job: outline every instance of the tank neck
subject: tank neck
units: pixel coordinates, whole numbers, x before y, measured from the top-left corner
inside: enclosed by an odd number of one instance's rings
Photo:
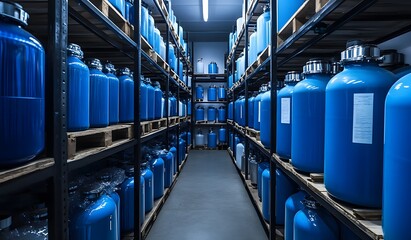
[[[379,66],[378,62],[347,62],[346,64],[345,62],[344,69],[347,69],[360,67],[364,67],[368,66],[375,67],[379,67]]]

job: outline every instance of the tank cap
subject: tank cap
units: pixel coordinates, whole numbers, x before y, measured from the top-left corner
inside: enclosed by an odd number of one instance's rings
[[[6,0],[1,0],[0,3],[0,15],[1,17],[10,19],[19,23],[25,26],[29,25],[28,24],[27,22],[29,18],[29,14],[25,11],[24,11],[22,6],[19,4]]]
[[[285,80],[283,80],[287,83],[292,82],[297,82],[301,81],[301,74],[299,72],[295,71],[289,71],[285,76]]]
[[[342,71],[342,67],[340,63],[341,62],[334,61],[331,63],[332,67],[332,74],[335,75]]]
[[[125,75],[130,76],[131,73],[129,68],[125,67],[124,68],[120,68],[118,72],[120,75]],[[151,79],[150,81],[147,81],[151,83]]]
[[[84,187],[82,192],[85,197],[90,200],[99,198],[101,195],[103,191],[103,184],[99,183],[91,183],[93,184],[88,184],[88,185]]]
[[[347,48],[345,51],[341,52],[341,63],[343,64],[347,62],[381,62],[383,58],[380,57],[380,49],[375,45],[370,44],[366,44],[361,41],[351,41],[347,42]]]
[[[82,59],[84,56],[84,54],[79,45],[72,43],[70,43],[67,48],[68,53],[72,55],[72,56],[79,57],[77,58]]]
[[[92,59],[86,59],[86,65],[90,68],[94,68],[98,70],[102,71],[103,66],[102,65],[100,60],[95,58],[90,58]]]
[[[10,227],[12,223],[12,219],[11,216],[0,216],[0,230],[2,230]]]
[[[263,12],[268,12],[270,10],[270,6],[271,5],[267,4],[263,7]]]
[[[331,72],[331,66],[329,62],[321,59],[310,59],[303,68],[303,73],[304,75],[315,74],[330,74]]]
[[[106,61],[106,63],[104,65],[103,72],[106,73],[115,73],[116,71],[115,67],[114,66],[110,61]]]

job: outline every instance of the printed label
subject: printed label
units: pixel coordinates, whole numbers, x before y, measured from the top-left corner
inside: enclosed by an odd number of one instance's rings
[[[374,93],[358,93],[354,94],[353,111],[353,135],[352,139],[353,143],[368,144],[372,144],[373,130],[373,107]]]
[[[290,102],[291,104],[290,98],[281,98],[281,123],[284,124],[290,124]]]
[[[260,122],[261,112],[261,101],[259,101],[258,104],[258,122]]]

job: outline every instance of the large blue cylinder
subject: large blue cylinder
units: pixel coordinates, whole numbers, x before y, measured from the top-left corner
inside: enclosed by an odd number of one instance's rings
[[[155,44],[154,38],[154,34],[155,24],[154,19],[150,13],[148,16],[148,42],[153,49],[154,49],[154,42]]]
[[[204,119],[204,108],[200,106],[200,107],[197,108],[195,114],[196,118],[195,116],[196,121],[203,121]]]
[[[216,148],[217,146],[217,136],[215,132],[211,129],[208,135],[208,147],[211,148]]]
[[[255,97],[253,96],[248,99],[248,127],[253,128],[254,126],[254,105]]]
[[[83,57],[83,53],[78,45],[74,44],[70,44],[67,49],[68,53],[67,63],[68,71],[67,113],[67,131],[78,131],[85,130],[89,128],[90,83],[89,69],[81,60]]]
[[[171,116],[177,116],[177,111],[178,105],[177,100],[174,95],[171,95],[170,99],[171,101]]]
[[[164,173],[165,169],[164,165],[164,161],[161,157],[155,156],[151,162],[151,169],[153,173],[154,177],[154,199],[157,199],[163,196],[164,192]]]
[[[154,44],[153,48],[157,54],[160,54],[161,48],[161,35],[159,29],[158,30],[155,26],[154,31]]]
[[[289,159],[291,158],[291,134],[292,124],[291,120],[292,116],[292,97],[295,85],[301,80],[299,72],[288,72],[285,79],[286,86],[278,92],[277,99],[277,118],[276,122],[277,126],[276,147],[277,154],[281,157]]]
[[[262,174],[264,171],[264,170],[268,168],[268,170],[270,166],[268,162],[262,162],[258,164],[258,172],[257,183],[258,195],[261,200],[262,186]]]
[[[226,110],[224,106],[220,106],[222,107],[219,107],[218,112],[218,122],[223,123],[227,121],[226,112]]]
[[[176,63],[174,62],[175,60],[175,52],[174,47],[171,42],[168,45],[169,54],[168,57],[168,63],[173,70],[176,71],[177,69],[175,67]]]
[[[233,113],[233,102],[230,102],[228,105],[228,119],[233,120],[234,120]]]
[[[254,121],[254,126],[253,128],[258,131],[260,130],[261,114],[261,98],[263,94],[263,93],[267,91],[268,87],[265,83],[260,89],[259,94],[255,97],[254,102]]]
[[[313,200],[304,199],[305,208],[299,211],[295,214],[294,221],[294,229],[293,234],[294,240],[317,240],[321,239],[334,240],[339,240],[339,229],[338,224],[332,215],[331,215],[324,209],[320,206]]]
[[[121,232],[124,233],[130,232],[134,230],[134,187],[135,189],[134,182],[134,167],[129,167],[126,171],[126,177],[124,181],[120,187],[120,218]]]
[[[184,160],[186,152],[186,142],[181,138],[179,138],[179,157],[178,161],[179,165],[181,165],[183,160]]]
[[[207,111],[207,120],[210,121],[216,121],[216,119],[217,111],[215,107],[209,107]]]
[[[125,0],[109,0],[110,3],[121,13],[124,18],[125,15]]]
[[[86,62],[90,70],[90,127],[104,127],[108,126],[109,122],[109,82],[107,77],[102,71],[102,65],[99,59],[90,59]]]
[[[257,59],[257,49],[256,51],[257,45],[257,31],[254,31],[250,36],[250,43],[248,55],[248,61],[249,65],[253,64]]]
[[[256,51],[258,56],[268,45],[267,40],[266,34],[267,36],[266,25],[267,23],[270,19],[270,10],[268,4],[266,7],[265,5],[264,12],[258,17],[257,22],[257,46]]]
[[[140,175],[140,208],[140,225],[142,225],[145,219],[145,186],[144,177]]]
[[[1,115],[0,120],[0,165],[4,166],[24,163],[32,159],[43,150],[45,141],[45,52],[39,41],[33,36],[18,25],[24,26],[27,22],[17,21],[15,17],[20,17],[20,14],[27,14],[23,10],[20,5],[6,2],[3,2],[3,7],[9,7],[14,10],[13,16],[2,14],[0,21],[0,43],[2,67],[0,71],[0,111]]]
[[[214,84],[212,87],[211,85],[208,89],[208,101],[217,101],[217,88]]]
[[[143,77],[142,76],[140,87],[140,115],[141,121],[147,121],[148,119],[148,88],[145,82]]]
[[[260,135],[261,143],[263,144],[265,148],[270,148],[271,140],[271,91],[268,89],[261,97],[261,103],[260,116],[261,114],[260,123],[260,130],[261,128]]]
[[[120,98],[119,100],[120,88],[119,90],[120,84],[119,79],[114,75],[116,72],[114,65],[109,62],[107,62],[104,66],[103,72],[105,73],[108,78],[109,82],[109,123],[110,125],[117,124],[119,121],[119,112]]]
[[[296,213],[304,208],[304,200],[307,196],[307,193],[303,191],[300,191],[292,195],[286,200],[285,207],[285,213],[284,234],[284,239],[287,240],[293,240],[293,232],[294,218]]]
[[[177,171],[178,162],[177,149],[175,146],[171,146],[173,147],[170,147],[169,152],[170,153],[173,155],[173,163],[174,167],[173,171],[174,175]]]
[[[191,110],[191,105],[192,103],[190,98],[187,103],[187,115],[190,116],[191,116],[192,112],[191,114],[192,108]]]
[[[132,78],[130,76],[130,70],[127,68],[122,68],[124,69],[120,69],[120,75],[119,79],[120,83],[120,122],[124,123],[129,122],[133,122],[134,120],[134,82]]]
[[[141,164],[141,175],[144,179],[145,199],[145,211],[146,213],[150,211],[153,207],[154,201],[154,176],[152,171],[151,170],[148,162],[145,162]]]
[[[277,26],[277,32],[279,32],[300,7],[304,2],[304,0],[295,0],[291,1],[287,0],[280,0],[278,1],[277,18],[278,23]]]
[[[217,74],[218,72],[218,68],[216,62],[211,62],[208,66],[208,73],[211,74]]]
[[[404,219],[411,214],[410,209],[404,206],[408,206],[408,200],[410,196],[407,186],[410,181],[410,176],[409,171],[411,164],[411,152],[409,146],[409,138],[411,135],[411,128],[409,122],[410,116],[411,96],[410,91],[411,75],[406,75],[395,83],[390,90],[386,98],[385,109],[385,135],[383,177],[383,223],[384,239],[399,239],[409,234],[409,226]]]
[[[312,173],[320,173],[324,171],[324,128],[325,120],[325,88],[330,78],[330,74],[331,67],[329,63],[319,60],[310,60],[304,68],[305,80],[301,81],[294,87],[292,107],[292,150],[291,148],[293,166],[300,171]]]
[[[149,79],[148,78],[146,83],[147,87],[147,101],[148,99],[147,103],[148,111],[147,109],[148,115],[148,120],[153,120],[155,115],[155,90],[153,86],[151,84],[151,80]]]
[[[141,35],[147,40],[149,36],[149,15],[148,10],[146,6],[141,6]],[[135,23],[131,21],[130,21],[133,25]]]
[[[227,143],[227,135],[226,137],[227,132],[226,128],[222,127],[219,129],[218,136],[218,140],[220,144],[223,143]]]
[[[155,105],[154,103],[155,111],[155,119],[160,119],[162,116],[162,98],[163,94],[160,88],[160,86],[159,82],[156,82],[155,87]]]
[[[223,85],[219,87],[218,90],[218,100],[221,101],[225,100],[226,98],[226,89]]]
[[[394,74],[378,66],[379,49],[372,45],[349,45],[348,49],[342,53],[342,60],[344,64],[344,70],[332,78],[327,86],[326,95],[326,107],[325,147],[324,154],[325,158],[324,181],[327,191],[334,197],[350,203],[367,207],[380,208],[382,204],[382,190],[384,131],[384,105],[386,95],[396,79]],[[364,62],[357,60],[355,53],[363,49],[371,49],[374,54],[366,58]],[[351,176],[347,179],[340,179],[347,174]]]
[[[245,98],[246,97],[242,96],[239,101],[239,108],[240,106],[239,113],[239,122],[240,126],[246,127],[245,126],[245,120],[246,116],[245,107]]]
[[[196,100],[203,100],[204,98],[204,89],[202,85],[198,85],[196,88]]]
[[[160,153],[160,157],[163,159],[164,163],[164,170],[165,168],[164,175],[164,187],[167,188],[171,186],[173,178],[174,167],[173,158],[173,154],[170,155],[168,151],[164,149]]]

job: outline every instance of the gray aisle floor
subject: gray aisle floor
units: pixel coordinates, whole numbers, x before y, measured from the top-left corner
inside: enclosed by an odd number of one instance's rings
[[[263,240],[268,239],[266,235],[256,212],[230,157],[226,151],[199,151],[193,150],[190,151],[188,160],[178,179],[176,184],[168,199],[162,209],[147,238],[149,240]]]

